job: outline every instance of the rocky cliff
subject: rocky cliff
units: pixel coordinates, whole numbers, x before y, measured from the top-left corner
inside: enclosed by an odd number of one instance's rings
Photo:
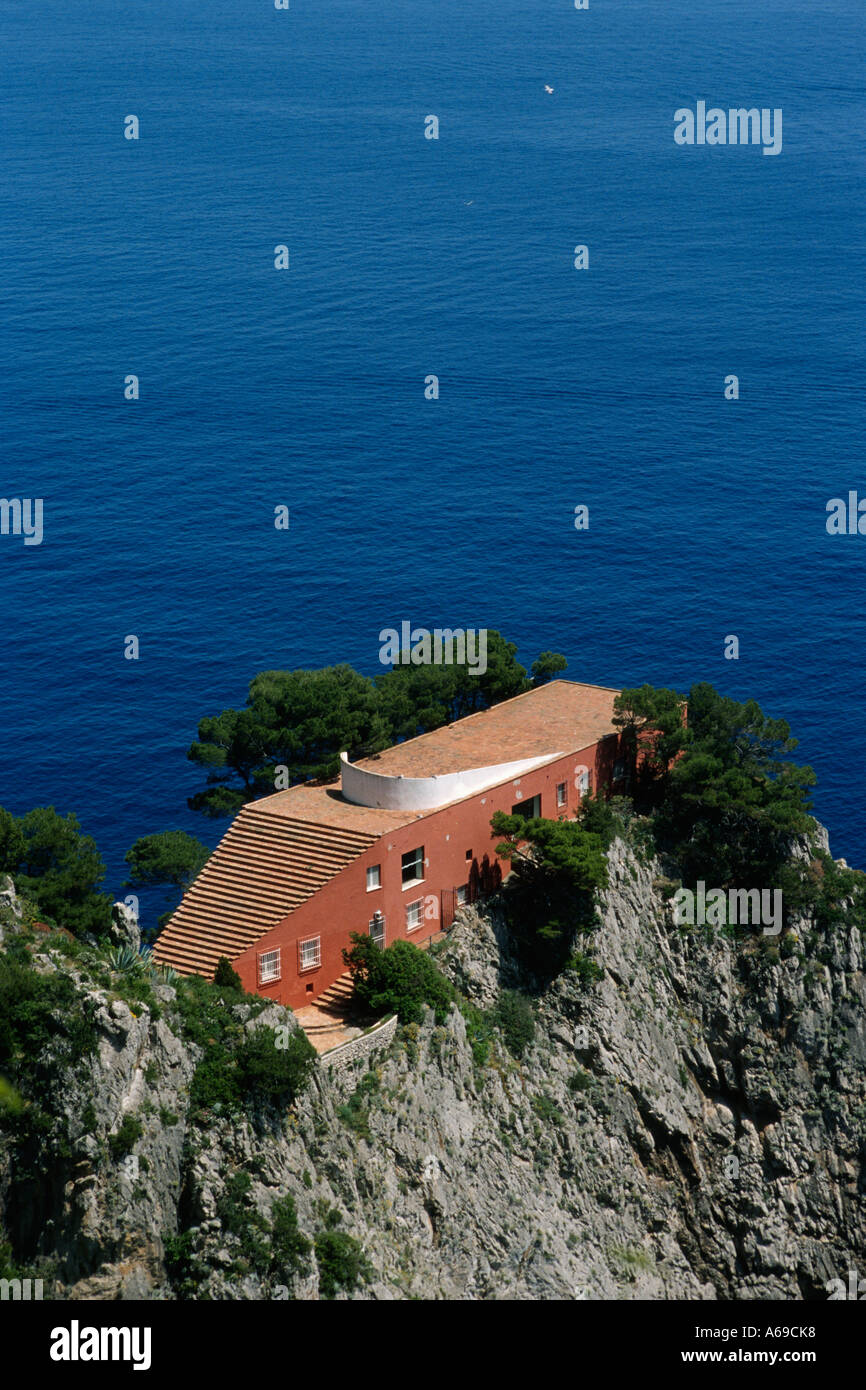
[[[143,1004],[119,997],[113,978],[96,977],[81,952],[64,953],[52,935],[29,949],[35,970],[68,976],[94,1030],[95,1048],[44,1085],[54,1128],[27,1140],[32,1171],[21,1180],[22,1143],[8,1134],[0,1151],[0,1187],[10,1258],[20,1270],[45,1275],[61,1298],[313,1298],[330,1295],[371,1299],[825,1299],[828,1282],[866,1264],[866,984],[862,924],[844,917],[831,929],[742,940],[673,925],[662,867],[619,839],[609,852],[610,878],[594,943],[602,977],[590,984],[568,969],[538,994],[535,1039],[517,1058],[496,1032],[489,1049],[480,1049],[462,1012],[400,1029],[384,1050],[340,1074],[316,1066],[310,1085],[287,1112],[194,1115],[189,1092],[202,1050],[185,1035],[173,985],[157,982]],[[467,908],[436,951],[438,965],[476,1006],[487,1010],[503,988],[525,988],[496,903],[481,913]],[[335,1230],[353,1239],[338,1256],[357,1255],[357,1277],[323,1279],[325,1245],[295,1261],[277,1239],[279,1200],[293,1197],[299,1244]],[[287,1010],[241,1005],[234,1012],[245,1029],[295,1023]],[[7,948],[22,928],[10,895],[1,907]]]

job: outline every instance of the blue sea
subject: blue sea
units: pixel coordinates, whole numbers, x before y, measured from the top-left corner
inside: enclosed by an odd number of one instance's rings
[[[830,830],[832,852],[866,869],[862,677],[866,632],[866,537],[827,535],[826,502],[866,485],[864,458],[864,14],[861,0],[594,0],[581,12],[568,0],[293,0],[287,12],[264,0],[79,0],[74,4],[4,0],[2,283],[3,497],[44,498],[44,543],[0,536],[2,804],[17,813],[45,803],[76,814],[106,857],[109,889],[119,892],[127,847],[147,832],[183,827],[213,845],[226,827],[186,808],[203,775],[184,757],[201,717],[242,703],[257,671],[344,662],[377,673],[380,629],[398,625],[495,627],[515,641],[526,666],[545,648],[564,652],[572,679],[612,686],[708,682],[788,720],[819,780],[814,809]],[[783,109],[783,152],[769,158],[757,147],[677,147],[673,112],[697,104]],[[140,377],[140,400],[123,399],[127,375]],[[575,245],[589,246],[589,270],[573,268]],[[289,532],[273,527],[277,505],[290,507]],[[124,638],[138,636],[140,660],[124,660]],[[289,247],[290,270],[274,270],[277,245]],[[724,400],[727,375],[739,377],[740,400]],[[439,376],[440,399],[425,400],[425,377]],[[140,139],[123,138],[127,115],[139,117]],[[589,530],[574,529],[577,505],[589,506]],[[724,659],[727,635],[739,636],[739,660]],[[439,117],[439,140],[424,139],[426,116]]]

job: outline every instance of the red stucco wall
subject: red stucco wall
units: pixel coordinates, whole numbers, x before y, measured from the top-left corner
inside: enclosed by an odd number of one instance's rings
[[[517,801],[541,795],[540,814],[546,817],[575,816],[579,805],[578,778],[581,768],[590,769],[592,789],[610,784],[618,748],[616,735],[447,808],[426,813],[416,821],[386,834],[309,899],[232,962],[245,987],[296,1009],[314,1000],[345,971],[342,953],[352,931],[366,931],[377,908],[385,915],[385,945],[399,938],[420,942],[439,931],[442,893],[468,883],[474,862],[476,878],[487,869],[498,867],[504,877],[509,866],[498,861],[489,822],[495,810],[508,813]],[[401,878],[401,856],[423,844],[425,857],[424,882],[403,889]],[[257,961],[261,953],[280,947],[280,980],[259,986]],[[318,936],[321,941],[321,964],[304,973],[299,970],[299,942]],[[422,899],[422,927],[409,932],[406,925],[406,904]],[[381,888],[371,891],[366,890],[366,867],[380,864]],[[567,789],[566,806],[556,805],[556,786],[564,781]]]

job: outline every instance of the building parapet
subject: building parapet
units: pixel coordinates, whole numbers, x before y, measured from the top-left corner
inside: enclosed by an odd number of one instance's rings
[[[373,772],[350,763],[346,752],[340,752],[342,796],[351,803],[367,807],[408,811],[434,810],[514,778],[561,757],[563,753],[552,752],[535,757],[419,778]]]

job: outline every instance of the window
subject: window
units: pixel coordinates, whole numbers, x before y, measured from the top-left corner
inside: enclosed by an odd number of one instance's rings
[[[384,948],[385,942],[385,916],[380,912],[376,912],[373,917],[369,922],[369,933],[374,942],[381,948]]]
[[[424,877],[424,851],[423,846],[402,855],[401,863],[402,867],[402,883],[403,887],[422,881]]]
[[[321,938],[318,936],[299,943],[300,967],[301,971],[317,968],[321,965]]]
[[[465,905],[468,901],[468,885],[462,885],[457,887],[456,894],[456,900],[458,905]]]
[[[259,969],[259,985],[279,980],[281,976],[280,963],[280,948],[260,953],[258,957]]]
[[[422,925],[422,919],[423,898],[406,905],[406,920],[407,930],[411,931],[416,929]]]
[[[471,861],[473,857],[473,852],[471,848],[466,851],[465,857],[467,861]]]
[[[511,814],[523,816],[528,819],[532,818],[536,818],[540,816],[540,794],[514,804],[511,809]]]
[[[567,804],[567,783],[564,782],[556,785],[556,803],[559,808]]]
[[[366,872],[366,888],[367,892],[377,889],[381,887],[381,865],[372,865],[367,867]]]
[[[613,773],[613,779],[618,781],[625,779],[626,767],[625,759],[618,759],[614,762]]]
[[[578,789],[581,796],[585,796],[589,793],[591,783],[589,770],[584,770],[579,773],[578,780]]]

